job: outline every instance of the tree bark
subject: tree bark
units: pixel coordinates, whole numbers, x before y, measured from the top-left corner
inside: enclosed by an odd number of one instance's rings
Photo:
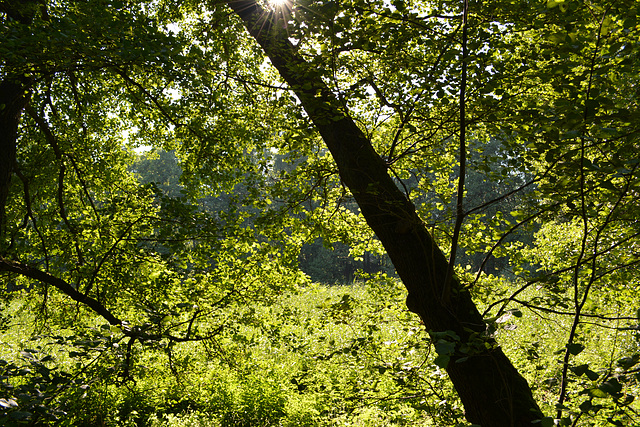
[[[0,83],[0,154],[0,196],[0,223],[2,240],[4,243],[5,215],[5,206],[9,191],[11,176],[16,158],[16,149],[17,131],[21,113],[28,101],[23,77],[22,81],[18,80],[5,80]]]
[[[469,422],[487,427],[527,426],[543,417],[526,380],[522,377],[492,338],[485,333],[486,325],[469,294],[455,277],[445,286],[448,263],[416,212],[415,207],[398,188],[388,173],[386,164],[376,152],[371,143],[348,115],[339,101],[326,85],[318,72],[305,62],[288,39],[283,27],[275,22],[273,13],[264,10],[253,0],[230,1],[230,6],[242,20],[249,32],[263,48],[271,62],[298,97],[323,139],[336,162],[342,180],[351,191],[365,219],[383,244],[408,292],[407,307],[420,316],[434,341],[443,340],[455,344],[455,351],[442,355],[450,358],[446,369],[465,408],[465,416]]]
[[[21,113],[28,103],[30,98],[28,92],[32,79],[26,75],[15,75],[9,74],[0,84],[0,252],[4,251],[5,239],[6,212],[5,208],[9,192],[11,178],[16,158],[16,144]],[[20,2],[0,1],[0,11],[6,14],[8,18],[16,21],[23,25],[31,25],[38,4],[37,0],[27,0]]]

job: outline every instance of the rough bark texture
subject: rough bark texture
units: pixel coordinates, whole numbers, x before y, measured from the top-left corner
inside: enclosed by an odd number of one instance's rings
[[[408,291],[407,307],[421,317],[428,331],[435,337],[440,332],[451,331],[460,338],[448,364],[447,371],[465,407],[466,418],[471,422],[486,427],[530,426],[532,421],[541,419],[542,414],[533,397],[528,383],[518,372],[495,342],[484,334],[486,326],[469,293],[465,291],[455,277],[445,290],[448,262],[418,216],[413,205],[398,188],[388,173],[385,164],[363,133],[348,116],[340,103],[323,82],[318,72],[307,64],[288,40],[281,26],[272,24],[272,15],[261,8],[252,0],[242,0],[229,3],[251,34],[263,48],[273,64],[297,95],[320,133],[337,164],[341,178],[351,191],[368,223],[383,244]]]

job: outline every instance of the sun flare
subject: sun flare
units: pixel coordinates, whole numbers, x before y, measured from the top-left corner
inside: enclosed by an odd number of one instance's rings
[[[291,2],[291,0],[267,0],[268,4],[274,9],[281,9],[289,6]]]

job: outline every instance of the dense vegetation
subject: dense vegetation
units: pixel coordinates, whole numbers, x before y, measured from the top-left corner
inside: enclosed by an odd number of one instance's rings
[[[5,1],[0,1],[0,338],[0,425],[272,426],[505,425],[623,426],[640,424],[640,360],[640,196],[640,4],[636,1],[495,1],[361,0],[266,3],[251,1]]]

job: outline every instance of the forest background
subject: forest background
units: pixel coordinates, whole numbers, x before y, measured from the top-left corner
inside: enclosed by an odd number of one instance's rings
[[[0,1],[0,275],[0,425],[270,426],[466,426],[639,425],[639,244],[640,4],[635,1],[395,1],[357,0],[263,3],[252,1]]]

